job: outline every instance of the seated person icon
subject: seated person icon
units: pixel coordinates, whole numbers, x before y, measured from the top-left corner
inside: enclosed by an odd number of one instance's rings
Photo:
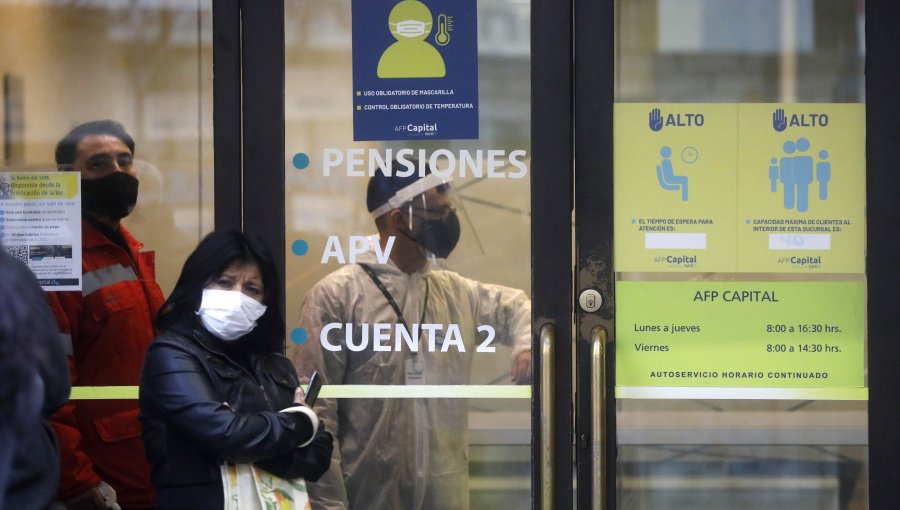
[[[681,189],[682,201],[688,201],[688,178],[685,176],[675,176],[673,166],[670,158],[673,150],[668,146],[663,146],[659,152],[663,158],[660,164],[656,166],[658,179],[661,187],[666,190],[676,190]]]

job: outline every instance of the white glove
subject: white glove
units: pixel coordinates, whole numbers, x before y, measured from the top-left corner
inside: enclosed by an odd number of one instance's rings
[[[117,502],[117,496],[115,490],[105,482],[101,481],[96,487],[97,490],[102,497],[104,502],[109,510],[121,510],[121,508]]]

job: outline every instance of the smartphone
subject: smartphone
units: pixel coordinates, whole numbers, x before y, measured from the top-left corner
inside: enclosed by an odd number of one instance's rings
[[[314,371],[311,376],[304,395],[304,400],[307,405],[311,407],[315,404],[316,399],[322,384],[321,379],[318,375],[317,371]]]

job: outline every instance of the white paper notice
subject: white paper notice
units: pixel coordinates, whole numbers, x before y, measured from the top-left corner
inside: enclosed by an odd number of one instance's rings
[[[48,291],[81,290],[82,282],[82,266],[80,174],[76,172],[53,172],[0,172],[0,242],[5,250],[29,266],[44,289]]]

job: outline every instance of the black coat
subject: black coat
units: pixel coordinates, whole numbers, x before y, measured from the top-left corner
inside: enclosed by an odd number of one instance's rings
[[[5,396],[13,396],[14,400],[0,404],[3,414],[0,418],[0,509],[20,510],[45,509],[52,505],[59,482],[59,452],[55,433],[47,419],[68,401],[70,390],[70,378],[64,343],[47,302],[47,298],[31,271],[24,265],[5,253],[0,246],[0,274],[4,280],[0,284],[0,321],[6,321],[0,332],[15,326],[20,333],[0,340],[0,355],[21,362],[20,369],[30,371],[30,375],[11,381],[13,374],[3,372],[1,384],[14,393],[0,392]]]
[[[247,354],[242,365],[226,354],[223,348],[240,349],[246,337],[233,344],[224,344],[208,333],[197,320],[191,320],[189,324],[175,327],[155,339],[148,349],[141,376],[140,391],[140,417],[146,454],[151,465],[158,510],[179,509],[222,509],[224,504],[220,467],[223,461],[246,463],[250,462],[282,478],[304,478],[309,481],[317,480],[329,468],[333,439],[321,426],[315,439],[303,449],[297,447],[310,439],[314,429],[310,419],[302,413],[278,413],[282,409],[293,406],[294,391],[298,385],[296,373],[290,361],[280,354]]]

